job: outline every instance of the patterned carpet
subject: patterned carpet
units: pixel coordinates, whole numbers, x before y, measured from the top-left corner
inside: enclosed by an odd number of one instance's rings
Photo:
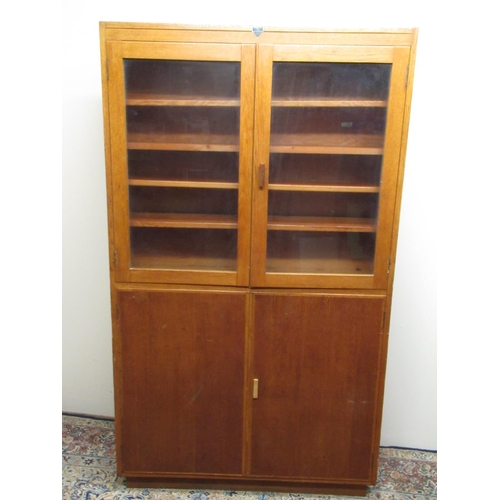
[[[314,499],[335,500],[347,497],[305,494],[303,495],[262,492],[200,491],[157,489],[127,489],[123,479],[116,476],[115,455],[114,424],[110,421],[63,415],[62,486],[62,500],[238,500],[240,496],[242,500],[310,500]],[[429,500],[437,498],[437,453],[393,448],[382,448],[380,456],[379,477],[376,485],[369,489],[366,499],[393,500]]]

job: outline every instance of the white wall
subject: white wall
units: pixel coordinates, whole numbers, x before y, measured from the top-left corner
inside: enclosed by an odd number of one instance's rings
[[[98,21],[137,21],[193,24],[325,27],[420,27],[415,83],[397,261],[382,435],[382,444],[431,449],[437,449],[436,422],[437,413],[436,273],[435,248],[436,226],[436,189],[428,184],[438,167],[428,147],[428,118],[441,119],[439,110],[432,109],[426,94],[433,85],[437,26],[425,13],[406,8],[399,2],[385,6],[379,2],[369,2],[364,6],[356,1],[351,8],[328,7],[328,2],[285,3],[265,1],[249,2],[247,7],[233,2],[176,2],[176,6],[162,1],[127,2],[111,0],[83,4],[64,0],[63,86],[63,322],[62,407],[64,411],[113,416],[112,365],[106,215],[105,183]]]

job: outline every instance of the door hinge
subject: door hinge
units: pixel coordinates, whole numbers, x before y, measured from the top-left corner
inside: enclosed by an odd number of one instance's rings
[[[114,253],[114,267],[116,270],[117,264],[117,251],[115,248]]]
[[[107,58],[106,61],[106,80],[109,81],[109,66]]]
[[[407,90],[408,85],[409,75],[409,64],[407,67],[405,83],[405,87]]]
[[[389,258],[388,261],[387,270],[387,274],[391,273],[390,272],[391,266],[391,258]]]

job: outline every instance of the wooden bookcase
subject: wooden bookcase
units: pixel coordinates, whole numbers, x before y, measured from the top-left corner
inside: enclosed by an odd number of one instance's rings
[[[285,490],[361,494],[376,480],[391,299],[417,30],[337,31],[219,28],[127,23],[100,23],[108,200],[118,473],[131,485]]]

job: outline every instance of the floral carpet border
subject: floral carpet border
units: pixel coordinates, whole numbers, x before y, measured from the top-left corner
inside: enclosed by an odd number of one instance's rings
[[[116,476],[114,425],[112,420],[63,415],[62,420],[63,433],[62,470],[62,500],[236,500],[240,498],[247,500],[308,500],[317,499],[332,500],[350,498],[343,496],[283,493],[210,490],[183,490],[139,488],[127,488],[124,479]],[[437,498],[437,452],[385,447],[380,450],[378,479],[375,486],[369,488],[366,499],[391,500],[431,500]]]

